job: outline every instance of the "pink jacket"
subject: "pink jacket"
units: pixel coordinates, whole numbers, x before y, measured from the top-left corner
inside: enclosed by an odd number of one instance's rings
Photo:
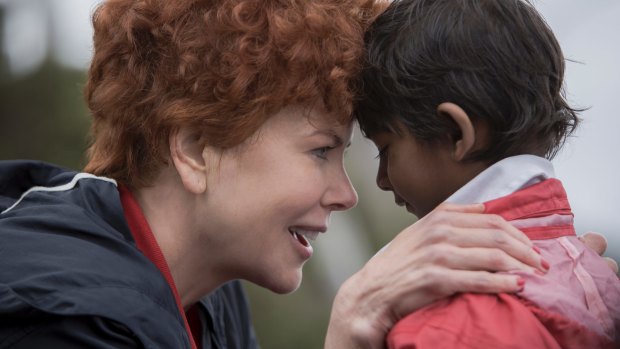
[[[597,254],[586,247],[577,239],[573,226],[573,216],[564,190],[560,181],[556,179],[548,179],[517,192],[485,203],[486,212],[500,215],[524,232],[540,250],[542,257],[552,265],[547,274],[541,275],[516,272],[526,280],[524,290],[518,294],[460,294],[433,304],[413,313],[399,321],[388,335],[387,341],[389,348],[528,348],[616,348],[620,342],[620,280]]]

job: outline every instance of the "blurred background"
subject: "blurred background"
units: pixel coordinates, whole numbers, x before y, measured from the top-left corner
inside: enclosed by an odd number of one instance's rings
[[[92,47],[90,16],[99,0],[0,0],[0,159],[28,158],[45,160],[76,169],[81,169],[90,120],[81,95]],[[579,234],[592,230],[604,233],[609,241],[608,255],[620,261],[620,230],[617,221],[620,193],[620,185],[616,177],[619,171],[620,117],[616,103],[620,98],[620,46],[616,44],[620,30],[620,3],[616,0],[541,0],[534,2],[556,34],[568,59],[566,81],[568,99],[573,105],[590,108],[582,114],[584,121],[578,131],[554,161],[557,174],[565,183],[576,217],[576,224]],[[246,283],[251,300],[255,326],[263,348],[321,348],[323,341],[332,300],[340,284],[404,227],[414,222],[415,218],[394,204],[392,196],[377,189],[374,183],[376,149],[358,133],[347,156],[347,168],[360,196],[360,204],[350,212],[333,215],[329,233],[314,242],[315,256],[304,268],[304,283],[296,293],[280,296]]]

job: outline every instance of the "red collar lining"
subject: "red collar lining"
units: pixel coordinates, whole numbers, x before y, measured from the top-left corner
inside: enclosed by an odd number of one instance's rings
[[[189,338],[192,349],[197,348],[184,311],[181,303],[179,294],[171,274],[169,267],[161,250],[138,203],[130,191],[125,186],[119,185],[118,188],[120,195],[121,203],[123,207],[125,217],[129,226],[130,230],[139,250],[158,268],[171,288]]]
[[[485,213],[497,214],[509,221],[520,219],[535,218],[542,217],[554,214],[569,215],[573,215],[564,188],[559,180],[551,178],[506,196],[484,203],[485,207]],[[570,235],[576,235],[572,225],[561,226],[541,227],[520,229],[532,240],[555,238]]]

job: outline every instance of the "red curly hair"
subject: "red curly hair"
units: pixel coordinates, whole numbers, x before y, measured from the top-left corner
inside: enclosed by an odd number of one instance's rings
[[[359,73],[363,48],[363,35],[366,28],[383,7],[373,0],[120,0],[107,0],[99,6],[93,16],[94,34],[94,54],[85,91],[86,100],[94,119],[91,130],[92,144],[89,149],[85,171],[113,178],[133,188],[148,186],[160,168],[168,162],[168,140],[171,131],[186,125],[201,132],[205,145],[228,148],[239,144],[249,137],[271,116],[287,105],[314,105],[318,103],[340,124],[351,121],[354,95],[352,80]]]

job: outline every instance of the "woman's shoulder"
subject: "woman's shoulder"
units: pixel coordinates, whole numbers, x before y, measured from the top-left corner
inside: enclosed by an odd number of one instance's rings
[[[55,316],[60,318],[90,316],[99,317],[122,324],[138,336],[143,333],[146,339],[167,336],[171,339],[161,339],[171,347],[183,347],[185,331],[172,291],[159,271],[137,248],[125,220],[116,185],[113,180],[93,176],[89,174],[58,170],[51,171],[47,166],[19,164],[21,173],[29,171],[38,177],[34,186],[21,185],[21,192],[10,192],[4,196],[14,202],[0,214],[0,287],[0,313],[7,318],[19,318],[34,324],[42,317]]]

